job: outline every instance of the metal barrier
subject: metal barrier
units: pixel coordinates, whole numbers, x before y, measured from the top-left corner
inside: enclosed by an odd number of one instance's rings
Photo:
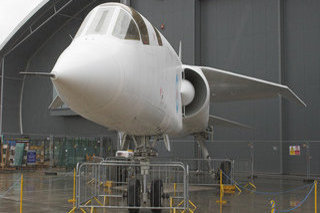
[[[251,159],[238,159],[234,161],[234,173],[241,176],[243,175],[248,177],[249,176],[254,173],[253,163]]]
[[[172,162],[180,162],[187,166],[188,166],[190,175],[189,180],[189,185],[212,186],[219,186],[219,170],[222,169],[226,173],[228,173],[230,177],[234,178],[235,172],[235,165],[239,165],[233,160],[227,159],[197,159],[193,158],[187,159],[173,158],[175,159],[161,158],[156,158],[157,162],[167,162],[168,160]],[[104,160],[109,161],[119,160],[119,157],[109,157]],[[230,182],[223,177],[223,184],[231,184]],[[126,159],[125,157],[121,159]],[[248,164],[248,162],[245,163]],[[249,172],[248,173],[249,176]]]
[[[188,166],[178,162],[160,163],[145,161],[136,162],[131,160],[109,160],[98,163],[85,163],[77,164],[76,175],[76,208],[82,210],[89,209],[92,211],[97,208],[122,209],[129,209],[129,212],[136,212],[137,209],[145,209],[160,210],[162,209],[189,210],[188,181],[189,175]],[[179,200],[175,203],[184,203],[180,206],[172,206],[171,199]]]
[[[229,173],[230,177],[234,178],[234,160],[226,159],[180,159],[178,160],[184,163],[184,164],[189,166],[190,175],[189,182],[190,185],[216,186],[220,185],[219,184],[219,177],[220,179],[219,172],[221,168],[225,173]],[[223,180],[222,180],[224,184],[231,184],[231,182],[223,177]]]

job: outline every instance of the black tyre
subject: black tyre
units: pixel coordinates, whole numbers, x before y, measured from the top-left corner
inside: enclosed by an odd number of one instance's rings
[[[231,162],[229,161],[223,161],[220,166],[220,168],[223,172],[225,175],[222,176],[222,183],[225,184],[231,184],[231,180],[228,178],[231,178]],[[226,177],[227,176],[229,177]]]
[[[155,180],[151,182],[150,198],[151,206],[154,207],[161,207],[161,200],[163,192],[163,184],[162,180]],[[160,209],[152,209],[152,212],[155,213],[161,213],[162,210]]]
[[[124,180],[126,180],[128,176],[128,172],[127,169],[121,166],[117,166],[116,169],[116,170],[117,186],[122,185],[124,184],[122,183],[126,181]]]
[[[141,205],[140,200],[140,194],[141,188],[140,181],[137,179],[132,179],[130,180],[129,180],[127,196],[127,203],[129,207],[131,206],[138,207]],[[128,209],[129,213],[138,213],[139,211],[139,209]]]

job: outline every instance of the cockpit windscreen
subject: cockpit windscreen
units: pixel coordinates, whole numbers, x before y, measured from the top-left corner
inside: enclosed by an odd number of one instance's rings
[[[140,40],[139,32],[137,27],[133,19],[129,14],[122,10],[120,10],[112,35],[121,39],[138,40]]]
[[[114,10],[114,8],[105,8],[98,10],[93,20],[90,25],[89,29],[87,30],[86,34],[106,34],[107,31],[109,27]]]
[[[110,24],[114,11],[114,7],[109,7],[111,8],[102,8],[95,12],[96,11],[91,11],[87,16],[81,25],[76,35],[76,37],[80,36],[83,32],[84,30],[86,35],[93,34],[106,34]]]
[[[117,38],[127,40],[142,40],[143,44],[149,44],[149,36],[147,27],[143,19],[140,14],[133,9],[129,7],[121,6],[109,6],[107,7],[101,7],[91,11],[87,16],[80,27],[76,35],[76,37],[83,35],[111,35]]]

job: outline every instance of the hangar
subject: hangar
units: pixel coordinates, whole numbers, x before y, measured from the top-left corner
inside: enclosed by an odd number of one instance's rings
[[[214,129],[213,142],[208,142],[207,146],[214,159],[229,158],[235,161],[238,170],[254,170],[255,174],[305,175],[309,178],[320,175],[319,135],[320,113],[319,109],[320,77],[320,44],[319,39],[320,33],[319,16],[320,3],[316,0],[299,1],[295,0],[261,0],[257,1],[243,0],[239,1],[229,0],[176,0],[172,1],[166,0],[125,0],[120,2],[135,9],[148,19],[167,39],[178,53],[180,40],[182,44],[182,60],[184,64],[210,66],[290,86],[307,104],[306,108],[295,105],[282,98],[212,104],[210,110],[221,116],[253,126],[254,130],[232,129],[218,127]],[[69,46],[86,15],[96,6],[110,1],[98,0],[59,0],[53,1],[43,0],[0,46],[1,70],[1,129],[2,141],[21,140],[21,137],[36,141],[46,140],[49,152],[53,149],[49,141],[55,142],[53,138],[70,138],[67,140],[100,140],[100,155],[105,145],[113,150],[117,148],[118,134],[113,131],[85,119],[75,113],[66,104],[57,109],[47,109],[57,94],[50,80],[46,78],[21,76],[19,72],[51,72],[60,54]],[[199,158],[199,147],[188,138],[173,140],[170,154],[159,144],[159,155],[170,157],[187,158]],[[291,149],[297,150],[298,156],[291,156]],[[252,207],[253,212],[258,211]]]

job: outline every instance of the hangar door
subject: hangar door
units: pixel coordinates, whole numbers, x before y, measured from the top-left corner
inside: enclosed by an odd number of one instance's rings
[[[279,65],[278,54],[279,49],[277,37],[278,35],[278,15],[277,11],[278,1],[274,0],[248,1],[215,1],[205,0],[200,2],[200,36],[201,40],[200,45],[200,63],[201,65],[214,67],[275,82],[279,82]],[[279,146],[272,144],[268,144],[267,141],[279,141],[280,136],[279,109],[280,100],[276,98],[267,100],[247,101],[224,103],[215,103],[211,105],[211,111],[217,115],[248,124],[255,128],[251,131],[236,129],[216,128],[215,135],[215,140],[226,140],[239,141],[240,145],[244,141],[264,141],[256,145],[256,163],[263,162],[268,158],[268,172],[277,173],[280,171],[280,167],[271,165],[279,165],[280,160],[280,156],[279,152],[275,153],[276,157],[271,158],[263,154],[263,148],[259,154],[260,147],[267,147],[273,155],[273,146]],[[248,147],[243,145],[243,150],[236,150],[240,153],[248,153]],[[231,143],[225,143],[226,149],[233,150]]]

